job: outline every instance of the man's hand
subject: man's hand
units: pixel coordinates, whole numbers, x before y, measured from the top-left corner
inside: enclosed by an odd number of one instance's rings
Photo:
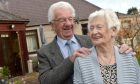
[[[76,57],[81,56],[79,57],[84,57],[88,56],[91,52],[91,50],[87,48],[83,48],[85,47],[78,49],[72,54],[73,55],[68,58],[73,62],[75,61]]]
[[[130,47],[126,44],[121,44],[123,45],[118,45],[120,53],[130,53],[131,51],[132,55],[134,55],[137,53],[133,52],[133,51],[131,47]]]

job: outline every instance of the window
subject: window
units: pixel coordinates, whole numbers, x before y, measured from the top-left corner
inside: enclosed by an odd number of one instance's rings
[[[87,24],[82,24],[82,29],[83,35],[87,35],[88,31]]]
[[[38,41],[37,30],[28,30],[30,31],[26,31],[26,36],[27,48],[29,53],[35,53],[39,47]]]
[[[121,25],[123,25],[123,28],[129,28],[129,23],[125,22]]]
[[[5,38],[10,36],[7,34],[1,34],[1,38]]]
[[[131,45],[131,39],[133,38],[124,38],[122,39],[123,43],[130,45]]]
[[[124,28],[131,28],[131,21],[130,20],[126,20],[122,22],[123,29]]]

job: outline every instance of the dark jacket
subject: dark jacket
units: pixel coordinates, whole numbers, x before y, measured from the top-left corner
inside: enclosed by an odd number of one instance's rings
[[[64,59],[59,47],[57,43],[56,37],[50,44],[44,46],[40,49],[38,50],[37,55],[38,53],[39,67],[39,80],[41,84],[73,84],[72,75],[73,77],[73,65],[74,65],[68,58]],[[92,46],[91,40],[90,40],[88,36],[79,35],[75,35],[75,36],[77,40],[81,46],[82,47],[91,48]]]

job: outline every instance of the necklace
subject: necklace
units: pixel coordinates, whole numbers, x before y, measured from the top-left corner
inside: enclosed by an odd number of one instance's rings
[[[100,63],[106,65],[110,65],[111,61],[113,56],[110,57],[108,61],[107,59],[106,61],[101,57],[98,56],[98,59]]]

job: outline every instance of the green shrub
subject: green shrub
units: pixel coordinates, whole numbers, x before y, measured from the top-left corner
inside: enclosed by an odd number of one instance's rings
[[[15,79],[14,84],[22,84],[22,81],[20,80],[16,80]]]
[[[2,77],[4,78],[8,78],[8,77],[10,74],[9,68],[6,66],[4,66],[1,71],[2,72],[0,72]]]
[[[140,54],[137,54],[137,59],[140,66]]]

